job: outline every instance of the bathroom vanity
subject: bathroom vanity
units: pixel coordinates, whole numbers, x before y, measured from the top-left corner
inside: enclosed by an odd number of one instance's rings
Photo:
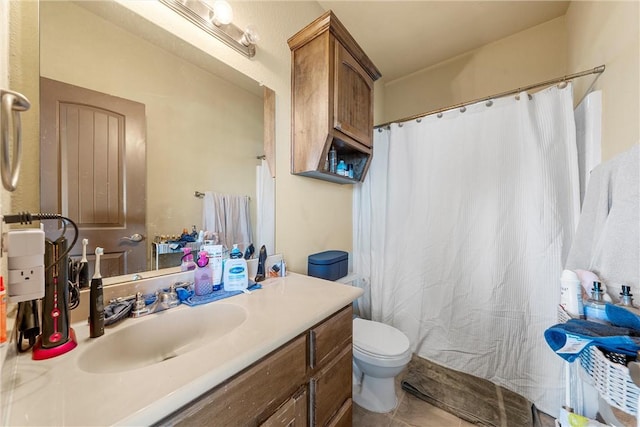
[[[274,352],[160,422],[158,425],[205,425],[211,422],[222,425],[258,425],[262,426],[291,425],[298,426],[307,425],[307,419],[311,425],[351,425],[352,335],[352,307],[349,305],[326,320],[306,331]]]
[[[85,321],[73,324],[79,347],[64,355],[44,361],[33,361],[30,354],[18,355],[13,372],[3,374],[3,394],[6,389],[10,396],[2,401],[7,425],[266,425],[332,425],[351,425],[351,349],[352,319],[351,302],[363,292],[358,288],[291,273],[288,277],[267,279],[260,290],[196,307],[183,306],[137,319],[127,319],[113,327],[107,327],[104,337],[90,339]]]

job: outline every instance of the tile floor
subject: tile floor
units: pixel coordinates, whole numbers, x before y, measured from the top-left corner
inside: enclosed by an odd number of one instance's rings
[[[396,378],[396,388],[398,395],[399,404],[393,412],[385,414],[374,413],[360,407],[354,402],[353,407],[353,427],[465,427],[477,427],[479,426],[461,419],[452,414],[434,406],[404,391],[400,385],[400,381],[404,378],[406,371],[399,374]],[[552,417],[539,412],[540,420],[539,426],[544,427],[555,427],[555,421]]]
[[[372,412],[360,407],[354,403],[353,408],[353,427],[405,427],[409,426],[416,427],[477,427],[477,426],[461,419],[420,399],[406,392],[400,387],[399,383],[405,375],[404,371],[396,379],[398,397],[399,403],[397,408],[393,412],[386,414],[380,414]]]

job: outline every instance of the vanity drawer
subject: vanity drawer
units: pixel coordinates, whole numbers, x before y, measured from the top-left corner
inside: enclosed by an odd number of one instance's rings
[[[352,348],[350,343],[348,346],[344,347],[337,357],[325,367],[318,372],[310,381],[310,424],[314,426],[325,426],[332,418],[342,416],[340,413],[343,406],[351,397],[352,389]]]
[[[167,426],[180,425],[218,425],[222,426],[241,425],[257,425],[260,420],[264,420],[301,387],[306,382],[306,336],[302,335],[223,383],[192,403],[161,421],[159,425]]]
[[[352,427],[353,414],[352,416],[353,405],[351,397],[343,405],[335,416],[331,420],[328,425],[330,427]]]
[[[352,306],[349,305],[324,322],[309,330],[309,365],[311,369],[321,368],[328,361],[337,355],[346,345],[351,346],[353,322],[352,324],[353,313]]]

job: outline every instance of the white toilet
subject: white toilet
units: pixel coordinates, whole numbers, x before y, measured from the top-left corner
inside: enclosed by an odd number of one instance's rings
[[[353,401],[360,406],[372,412],[383,413],[389,412],[396,408],[398,402],[395,390],[395,376],[401,373],[412,357],[409,340],[406,335],[394,327],[382,323],[358,318],[354,318],[353,326]]]

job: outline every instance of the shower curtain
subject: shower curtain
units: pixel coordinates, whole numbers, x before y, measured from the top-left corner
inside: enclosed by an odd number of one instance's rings
[[[398,327],[409,337],[415,354],[448,367],[493,381],[526,397],[541,410],[555,416],[563,402],[563,366],[560,358],[549,349],[543,338],[544,329],[558,322],[559,279],[579,215],[579,190],[571,84],[563,89],[553,87],[528,97],[526,93],[466,107],[466,111],[455,110],[392,126],[390,130],[374,131],[375,152],[366,181],[354,191],[354,270],[370,283],[372,319]]]

